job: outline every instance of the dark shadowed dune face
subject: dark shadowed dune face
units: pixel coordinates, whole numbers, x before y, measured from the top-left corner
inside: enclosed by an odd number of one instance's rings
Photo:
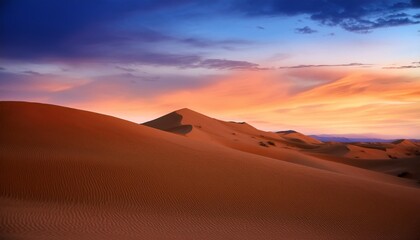
[[[179,114],[175,112],[173,112],[149,122],[143,123],[143,125],[159,129],[167,131],[171,131],[169,130],[180,126],[182,119],[182,115]]]

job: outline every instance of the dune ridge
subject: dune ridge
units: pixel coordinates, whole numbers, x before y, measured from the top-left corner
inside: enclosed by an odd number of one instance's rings
[[[348,175],[354,177],[359,177],[370,181],[374,180],[382,182],[414,186],[420,186],[415,182],[410,182],[370,171],[365,171],[365,169],[360,169],[360,164],[355,169],[352,164],[347,164],[346,159],[360,159],[369,160],[390,159],[390,155],[386,152],[391,148],[395,148],[395,144],[380,144],[381,148],[367,144],[324,143],[298,132],[291,130],[286,131],[270,132],[261,131],[246,123],[227,122],[212,118],[192,110],[184,108],[145,123],[143,125],[170,132],[182,135],[193,140],[216,144],[242,151],[310,167]],[[377,170],[381,173],[389,173],[395,176],[401,174],[405,161],[400,167],[396,167],[394,171],[387,171]],[[190,131],[186,132],[173,131],[179,128],[183,128],[189,126]],[[333,160],[335,157],[339,157],[340,161]],[[413,172],[418,172],[417,167],[413,167],[415,168]],[[399,150],[400,156],[405,154]],[[415,176],[410,179],[416,179]]]
[[[158,123],[169,127],[161,130],[145,126],[108,116],[79,110],[45,104],[16,102],[0,102],[0,204],[1,208],[0,235],[4,239],[277,239],[415,239],[420,237],[417,227],[420,223],[420,190],[403,179],[354,167],[308,155],[290,142],[275,133],[265,133],[243,124],[235,123],[226,123],[199,115],[198,119],[189,120],[181,110],[182,119],[173,114],[169,123],[163,118]],[[347,174],[329,171],[291,162],[286,158],[299,155],[304,160],[318,160],[328,168],[339,168]],[[361,172],[378,177],[374,181],[358,176]],[[191,126],[192,130],[177,132],[178,125]],[[262,140],[268,147],[259,145]]]

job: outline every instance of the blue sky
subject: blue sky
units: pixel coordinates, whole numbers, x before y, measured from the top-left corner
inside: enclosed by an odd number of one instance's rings
[[[289,123],[275,115],[277,109],[286,109],[279,101],[287,102],[290,106],[296,98],[306,99],[306,95],[314,89],[324,94],[317,99],[324,99],[330,94],[322,89],[356,75],[367,81],[362,86],[380,86],[384,79],[393,78],[397,85],[387,89],[390,93],[384,96],[374,91],[366,91],[352,97],[366,106],[383,103],[389,107],[389,112],[378,117],[377,125],[385,127],[391,122],[394,129],[385,134],[403,136],[417,136],[420,132],[410,132],[409,128],[419,127],[419,96],[411,89],[419,85],[420,57],[420,5],[419,0],[355,0],[351,1],[333,0],[316,1],[312,0],[213,1],[169,0],[144,1],[124,0],[61,1],[51,0],[5,0],[0,5],[0,100],[38,101],[87,109],[109,114],[135,121],[143,121],[168,111],[189,106],[199,111],[229,119],[248,120],[265,129],[293,128],[311,133],[365,133],[372,128],[363,124],[364,118],[357,118],[363,112],[355,112],[352,127],[344,120],[333,125],[322,117],[314,123],[295,120],[306,117],[301,113],[292,112]],[[276,84],[282,92],[275,97],[261,99],[261,94],[248,90],[243,92],[255,98],[251,103],[237,93],[250,83],[259,79],[255,84]],[[398,122],[390,113],[395,110],[395,103],[404,104],[404,110],[413,108],[409,121]],[[207,93],[206,98],[192,103],[189,99],[162,100],[181,93]],[[238,104],[225,108],[218,108],[208,103],[216,96]],[[221,96],[206,91],[230,81],[235,87],[225,86],[229,91]],[[332,116],[334,112],[319,107],[317,114]],[[350,87],[360,86],[360,82],[354,79]],[[255,91],[272,92],[255,86]],[[309,106],[310,102],[300,102],[301,106]],[[373,100],[372,94],[381,99]],[[350,106],[343,103],[342,109]],[[245,78],[240,82],[235,78]],[[337,105],[341,101],[337,95]]]

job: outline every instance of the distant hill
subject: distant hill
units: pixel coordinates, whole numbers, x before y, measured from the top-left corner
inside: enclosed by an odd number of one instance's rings
[[[324,142],[341,142],[345,143],[354,142],[372,142],[391,143],[399,140],[401,139],[389,139],[373,138],[353,137],[346,137],[330,135],[308,135],[311,137]],[[420,140],[416,139],[408,139],[415,142],[419,142]]]

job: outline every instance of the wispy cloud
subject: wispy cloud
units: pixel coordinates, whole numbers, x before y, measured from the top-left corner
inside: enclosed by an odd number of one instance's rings
[[[218,48],[225,48],[223,49],[238,47],[236,46],[240,46],[253,45],[252,41],[246,40],[236,39],[232,39],[216,40],[205,38],[190,37],[188,38],[178,38],[180,39],[174,38],[173,40],[177,42],[187,44],[191,46],[203,48],[209,48],[207,47]]]
[[[27,70],[28,71],[24,71],[21,73],[32,75],[38,75],[39,76],[43,74],[40,73],[35,71]]]
[[[394,66],[396,65],[390,66],[386,66],[382,68],[385,69],[407,69],[420,68],[420,62],[412,62],[411,64],[407,65],[400,65]]]
[[[132,68],[119,66],[115,66],[115,68],[126,72],[136,72],[137,70]]]
[[[356,63],[348,63],[346,64],[328,64],[310,65],[301,65],[287,66],[279,67],[279,69],[286,69],[303,68],[310,68],[327,67],[365,67],[372,66],[372,64]]]
[[[390,0],[376,0],[366,1],[362,0],[344,1],[340,0],[318,1],[309,1],[279,0],[265,0],[256,2],[248,1],[245,2],[237,0],[232,9],[243,12],[251,16],[291,16],[305,14],[309,15],[311,19],[327,26],[339,26],[348,31],[362,33],[366,33],[378,28],[418,24],[418,14],[412,16],[405,11],[416,10],[420,7],[417,0],[405,1],[398,2]]]
[[[345,29],[349,31],[361,33],[368,33],[377,28],[390,27],[408,25],[419,24],[420,22],[420,21],[407,17],[398,17],[398,16],[402,14],[396,14],[383,18],[379,18],[371,20],[347,20],[340,23],[341,26]]]
[[[45,101],[54,94],[68,90],[86,83],[86,79],[54,75],[55,74],[45,74],[29,71],[18,73],[0,72],[0,99],[5,100],[20,100],[41,101]]]
[[[295,31],[296,33],[303,34],[312,34],[317,32],[316,30],[309,28],[311,27],[306,26],[301,28],[296,28]]]
[[[198,67],[212,69],[219,69],[240,70],[268,70],[268,68],[264,68],[259,66],[259,64],[257,64],[245,61],[237,61],[221,59],[207,59],[200,61],[194,66]]]
[[[420,68],[420,66],[418,65],[404,65],[400,66],[395,66],[383,67],[383,69],[407,69]]]

